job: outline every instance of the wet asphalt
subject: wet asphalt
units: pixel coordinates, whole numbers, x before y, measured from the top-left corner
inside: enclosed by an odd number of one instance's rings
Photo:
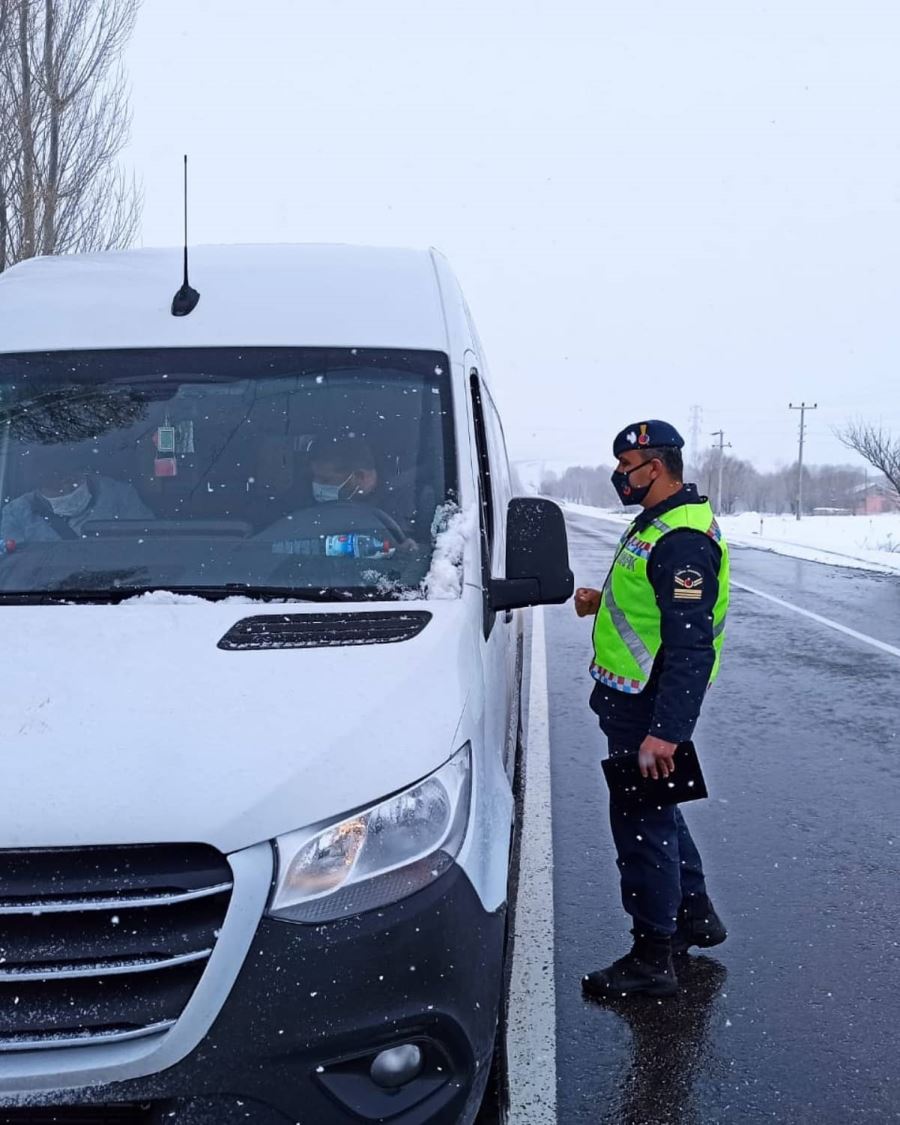
[[[582,998],[579,979],[627,950],[629,921],[620,904],[599,761],[606,750],[589,705],[590,622],[577,619],[570,605],[544,610],[548,669],[554,880],[558,1123],[670,1124],[900,1122],[900,659],[741,590],[734,590],[721,678],[709,696],[696,735],[711,797],[684,810],[704,859],[710,892],[731,934],[724,946],[679,961],[680,992],[673,1000],[622,999],[603,1005]],[[900,647],[900,579],[803,562],[753,550],[734,551],[733,578]],[[570,550],[577,585],[601,585],[619,528],[583,517],[569,517]]]

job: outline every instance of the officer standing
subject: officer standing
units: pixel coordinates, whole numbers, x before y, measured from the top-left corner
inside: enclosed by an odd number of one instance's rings
[[[729,553],[706,497],[699,496],[695,484],[683,484],[682,438],[671,424],[654,419],[627,427],[615,439],[613,450],[618,462],[612,481],[623,504],[639,504],[643,508],[624,533],[602,591],[584,588],[576,590],[575,607],[579,616],[595,615],[593,676],[595,683],[590,702],[608,742],[610,756],[639,750],[642,775],[656,778],[669,776],[678,744],[690,740],[707,689],[718,671],[729,592]],[[610,816],[624,907],[634,922],[632,951],[609,966],[583,978],[583,991],[595,996],[626,993],[673,994],[678,990],[672,955],[686,953],[690,946],[711,947],[724,941],[727,934],[708,897],[701,859],[678,805],[628,807],[611,797]]]

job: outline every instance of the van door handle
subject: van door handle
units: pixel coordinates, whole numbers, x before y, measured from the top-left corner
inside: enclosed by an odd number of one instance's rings
[[[505,611],[504,618],[505,623],[509,624],[513,622],[514,618],[513,610],[509,609]]]

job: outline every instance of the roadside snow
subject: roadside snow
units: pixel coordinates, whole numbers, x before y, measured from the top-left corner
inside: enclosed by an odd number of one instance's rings
[[[727,540],[736,545],[755,548],[820,563],[900,575],[900,513],[865,516],[810,516],[798,521],[792,516],[777,516],[754,513],[744,513],[739,515],[719,517],[719,522]],[[633,517],[627,513],[574,504],[564,504],[567,511],[623,525]]]
[[[777,516],[744,513],[740,515],[722,517],[719,522],[727,539],[731,542],[826,564],[900,574],[900,512],[866,516],[810,516],[798,521],[793,516]]]
[[[631,522],[637,510],[628,509],[630,511],[605,509],[579,504],[557,501],[566,511],[620,524],[624,526]]]

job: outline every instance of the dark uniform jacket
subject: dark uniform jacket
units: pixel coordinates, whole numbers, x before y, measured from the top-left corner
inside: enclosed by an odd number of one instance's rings
[[[591,697],[591,706],[600,719],[601,726],[611,739],[637,745],[647,733],[676,744],[690,739],[700,711],[714,663],[713,609],[718,598],[721,549],[709,535],[692,529],[678,529],[665,535],[653,548],[647,570],[661,613],[661,646],[645,689],[639,694],[620,693],[597,682]],[[638,515],[632,530],[641,531],[666,512],[683,505],[704,502],[706,498],[699,496],[695,485],[687,484],[675,495]],[[686,569],[699,571],[703,578],[700,600],[675,600],[676,577]]]

